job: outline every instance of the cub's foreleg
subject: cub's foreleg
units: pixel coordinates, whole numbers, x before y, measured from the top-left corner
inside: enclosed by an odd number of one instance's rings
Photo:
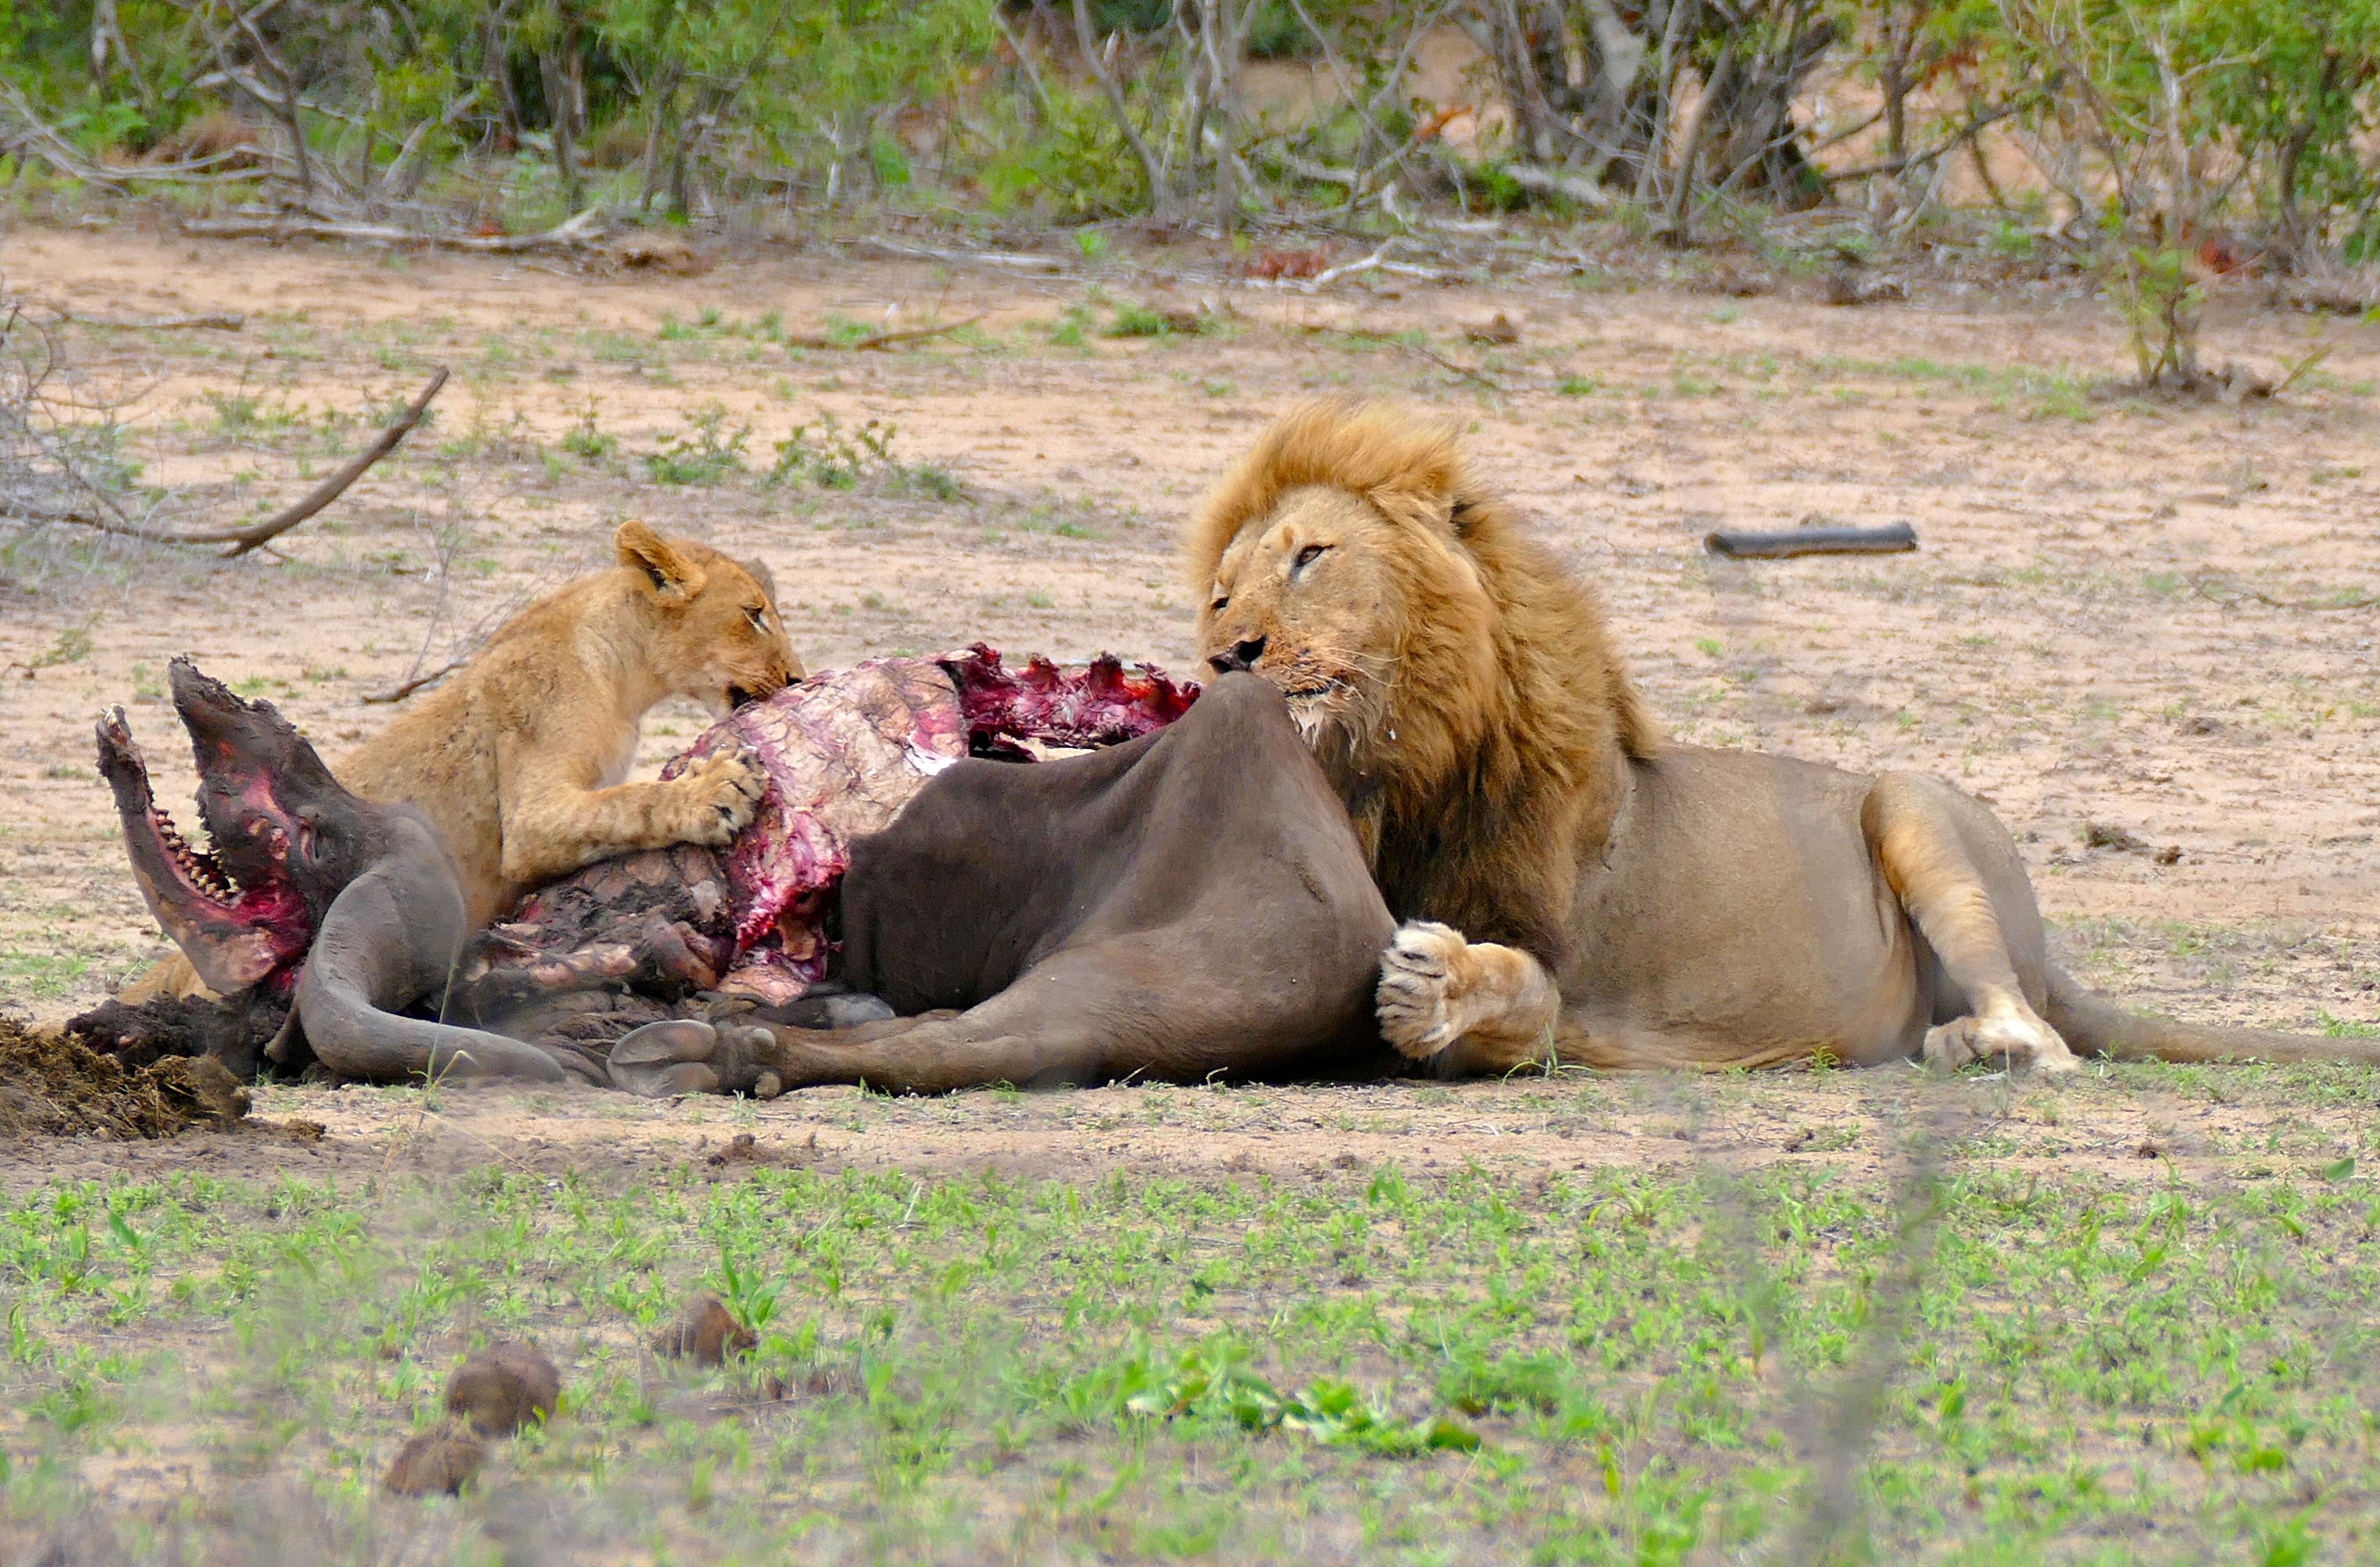
[[[504,804],[502,869],[505,879],[519,885],[544,882],[615,855],[688,843],[715,846],[726,844],[750,820],[768,782],[758,759],[741,748],[716,752],[693,763],[675,779],[597,786],[552,775],[524,780],[516,792],[507,788]]]
[[[1536,958],[1516,948],[1492,943],[1474,943],[1445,924],[1415,920],[1402,926],[1383,958],[1375,1003],[1383,1038],[1403,1054],[1419,1061],[1454,1049],[1458,1069],[1466,1073],[1502,1073],[1527,1064],[1550,1062],[1560,1008],[1559,987]]]

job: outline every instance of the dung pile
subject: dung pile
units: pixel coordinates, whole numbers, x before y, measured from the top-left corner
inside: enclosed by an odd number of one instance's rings
[[[211,1057],[170,1057],[133,1071],[68,1039],[37,1037],[18,1020],[0,1016],[0,1135],[94,1136],[121,1140],[169,1137],[194,1124],[231,1125],[249,1112],[249,1096],[222,1063]]]

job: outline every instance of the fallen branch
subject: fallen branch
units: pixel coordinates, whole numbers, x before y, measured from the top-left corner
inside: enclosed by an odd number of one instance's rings
[[[1392,238],[1382,245],[1370,255],[1356,261],[1326,270],[1308,280],[1294,285],[1310,294],[1342,278],[1367,272],[1381,271],[1431,282],[1443,282],[1446,274],[1434,269],[1390,261],[1386,259],[1398,241]]]
[[[986,319],[990,312],[985,310],[964,321],[943,325],[875,333],[851,342],[839,342],[825,334],[788,334],[783,340],[788,346],[856,351],[882,350],[898,344],[924,340],[957,332]]]
[[[260,523],[237,529],[188,532],[148,528],[126,518],[103,492],[86,482],[85,487],[115,514],[114,521],[93,510],[72,508],[33,514],[37,521],[72,521],[107,533],[155,542],[183,545],[223,543],[232,546],[224,553],[224,558],[236,558],[259,548],[322,510],[394,448],[419,423],[431,402],[447,381],[450,370],[442,365],[409,406],[368,446],[298,501]]]
[[[60,318],[86,325],[116,330],[208,330],[242,331],[247,318],[238,312],[209,312],[181,316],[126,320],[91,316],[49,305]]]
[[[1065,264],[1056,259],[1036,255],[983,251],[962,251],[903,244],[874,237],[863,237],[856,243],[896,256],[953,263],[977,263],[1062,274],[1067,272]]]
[[[2246,601],[2282,610],[2314,612],[2362,610],[2380,606],[2380,594],[2325,601],[2287,601],[2276,599],[2252,589],[2236,589],[2227,594],[2215,590],[2219,584],[2211,585],[2204,578],[2192,578],[2190,586],[2198,596],[2225,608]]]
[[[529,235],[470,236],[419,232],[389,225],[286,219],[184,220],[181,232],[198,237],[263,238],[278,242],[304,239],[428,246],[468,252],[507,254],[542,249],[576,248],[593,244],[600,235],[604,213],[601,207],[591,207],[551,229]]]
[[[344,492],[358,478],[394,449],[419,424],[430,404],[448,379],[449,370],[442,365],[408,407],[381,432],[378,438],[300,500],[269,518],[224,541],[233,545],[224,553],[225,559],[241,556],[310,517]]]
[[[385,691],[365,694],[358,699],[365,704],[392,704],[403,701],[418,691],[437,682],[467,665],[469,658],[458,658],[430,673],[407,680]]]
[[[1470,369],[1439,355],[1428,348],[1400,338],[1389,338],[1396,346],[1420,357],[1488,390],[1500,392],[1503,390],[1501,384],[1483,372]]]
[[[1500,166],[1498,172],[1522,188],[1540,194],[1558,195],[1592,211],[1605,211],[1611,207],[1614,198],[1598,184],[1583,176],[1542,168],[1524,163],[1509,163]]]
[[[1734,558],[1778,558],[1808,554],[1904,553],[1917,549],[1917,541],[1912,526],[1904,522],[1879,528],[1805,527],[1776,531],[1717,530],[1706,535],[1704,545],[1709,553]]]

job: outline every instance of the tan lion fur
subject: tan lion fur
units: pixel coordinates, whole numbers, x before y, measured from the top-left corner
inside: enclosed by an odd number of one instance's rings
[[[1383,956],[1375,1014],[1387,1043],[1445,1072],[1503,1071],[1552,1058],[1602,1067],[1760,1066],[1827,1055],[1864,1065],[1918,1054],[1946,1069],[1989,1059],[2050,1072],[2074,1069],[2074,1050],[2180,1060],[2380,1060],[2375,1044],[2132,1017],[2057,970],[2021,856],[1988,808],[1943,781],[1916,773],[1858,774],[1794,759],[1661,742],[1615,650],[1595,596],[1534,541],[1467,466],[1446,421],[1374,404],[1330,399],[1281,419],[1208,498],[1187,536],[1188,564],[1205,595],[1199,645],[1216,670],[1252,669],[1279,688],[1353,818],[1390,912],[1403,923]]]
[[[511,617],[466,667],[423,697],[374,738],[332,764],[338,780],[368,799],[419,807],[441,834],[461,871],[468,915],[475,929],[504,915],[532,887],[613,855],[686,842],[723,845],[749,819],[765,784],[758,765],[740,753],[713,754],[672,781],[626,784],[645,712],[668,695],[688,696],[724,716],[732,695],[769,696],[804,673],[789,646],[762,566],[740,564],[701,543],[663,538],[634,520],[615,533],[616,566],[571,583]],[[177,954],[124,990],[126,1002],[197,991],[196,975]]]
[[[333,769],[342,782],[371,800],[412,803],[429,815],[462,869],[467,907],[475,929],[505,912],[530,888],[615,854],[686,842],[723,845],[749,819],[762,784],[757,766],[738,756],[712,756],[673,781],[625,784],[645,712],[668,695],[688,696],[724,717],[732,690],[754,698],[771,695],[801,674],[768,589],[754,569],[692,541],[663,539],[634,520],[614,536],[618,566],[577,581],[514,615],[470,663]]]
[[[1285,622],[1262,616],[1278,603],[1245,590],[1219,610],[1214,590],[1226,568],[1248,565],[1270,535],[1308,517],[1338,546],[1368,545],[1389,580],[1315,581],[1338,636],[1308,638],[1292,653],[1345,687],[1330,711],[1300,717],[1351,807],[1392,910],[1427,907],[1477,939],[1511,940],[1537,952],[1560,951],[1577,855],[1592,849],[1609,826],[1625,759],[1656,754],[1659,733],[1612,644],[1593,591],[1560,568],[1469,467],[1451,424],[1378,404],[1328,398],[1282,417],[1208,497],[1186,538],[1187,566],[1208,601],[1198,622],[1202,647],[1248,633],[1283,637]],[[1371,521],[1344,505],[1321,491],[1358,503]]]

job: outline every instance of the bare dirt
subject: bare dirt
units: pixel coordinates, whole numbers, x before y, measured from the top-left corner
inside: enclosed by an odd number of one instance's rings
[[[124,222],[105,231],[19,230],[0,243],[9,289],[102,319],[247,310],[241,334],[74,330],[70,345],[91,386],[131,396],[132,454],[217,524],[277,506],[337,459],[308,431],[346,415],[346,450],[439,362],[456,369],[431,426],[272,555],[112,549],[0,578],[0,1005],[50,1019],[87,1007],[165,949],[135,893],[90,752],[95,711],[126,701],[169,806],[190,793],[162,672],[176,652],[274,702],[334,754],[387,720],[359,698],[443,661],[511,604],[601,560],[612,527],[633,515],[770,564],[797,651],[812,668],[974,640],[1077,658],[1111,649],[1187,671],[1192,596],[1172,545],[1197,495],[1267,420],[1302,395],[1339,388],[1415,396],[1463,416],[1480,456],[1605,599],[1658,711],[1682,738],[1946,775],[1989,801],[2016,834],[2070,963],[2136,1006],[2298,1029],[2380,1019],[2380,613],[2220,601],[2245,587],[2290,603],[2380,587],[2379,331],[2264,311],[2241,290],[2216,300],[2207,353],[2271,370],[2326,335],[2338,344],[2318,372],[2277,403],[2165,405],[2094,390],[2130,364],[2121,327],[2106,305],[2066,291],[1912,280],[1908,302],[1838,310],[1815,285],[1742,298],[1489,254],[1455,287],[1374,275],[1314,295],[1235,282],[1208,257],[1022,272],[785,246],[731,256],[698,277],[582,273],[563,264],[190,240]],[[1133,1126],[1152,1089],[903,1106],[811,1093],[757,1109],[491,1097],[424,1111],[407,1094],[266,1089],[258,1114],[322,1122],[327,1137],[196,1135],[152,1148],[64,1143],[0,1162],[0,1180],[199,1162],[677,1160],[709,1158],[741,1124],[770,1158],[1075,1170],[1184,1158],[1290,1171],[1316,1156],[1645,1160],[1672,1150],[1623,1120],[1585,1137],[1518,1087],[1249,1089],[1244,1125]],[[642,462],[715,403],[758,469],[796,424],[890,422],[899,459],[947,468],[964,495],[658,482]],[[1728,564],[1701,551],[1713,527],[1789,527],[1807,517],[1915,525],[1916,554]],[[802,333],[833,316],[903,325],[978,316],[979,333],[879,354],[787,349],[744,327],[771,313]],[[2165,1111],[2111,1093],[2072,1150],[2122,1164]],[[1777,1078],[1755,1142],[1778,1149],[1844,1087]],[[1210,334],[1118,340],[1099,335],[1115,301],[1210,314]],[[649,720],[641,766],[654,768],[703,723],[674,707]],[[562,449],[590,411],[617,451],[593,461]],[[1520,329],[1517,346],[1472,344],[1463,330],[1501,313]],[[1348,332],[1427,333],[1427,354]],[[1338,1122],[1395,1105],[1382,1132]]]

